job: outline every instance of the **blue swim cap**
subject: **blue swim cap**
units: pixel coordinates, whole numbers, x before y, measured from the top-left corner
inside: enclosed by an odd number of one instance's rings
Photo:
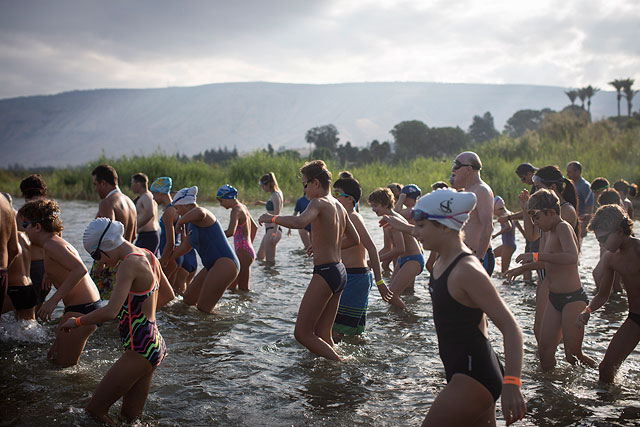
[[[228,184],[225,184],[218,189],[216,197],[220,199],[235,199],[237,195],[238,192],[236,188]]]
[[[150,191],[159,193],[168,194],[170,193],[172,186],[172,179],[169,177],[159,177],[152,183],[150,187]]]
[[[417,199],[421,194],[421,190],[417,185],[413,184],[407,184],[409,185],[405,185],[401,190],[401,193],[405,194],[410,198]]]

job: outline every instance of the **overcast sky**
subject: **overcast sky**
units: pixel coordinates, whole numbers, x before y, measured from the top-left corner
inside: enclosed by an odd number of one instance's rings
[[[593,86],[612,91],[606,83],[615,78],[635,78],[640,88],[640,1],[636,0],[498,0],[363,0],[329,1],[313,0],[191,1],[143,0],[66,1],[0,0],[0,98],[38,94],[50,94],[77,89],[188,86],[222,82],[257,81],[305,83],[400,81],[537,84],[568,87]]]

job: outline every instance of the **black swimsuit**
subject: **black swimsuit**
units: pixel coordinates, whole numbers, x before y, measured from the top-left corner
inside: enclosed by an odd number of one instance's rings
[[[501,394],[503,377],[503,368],[488,340],[478,328],[484,314],[482,310],[465,306],[454,300],[448,290],[447,283],[449,275],[460,259],[473,254],[464,252],[460,254],[447,268],[443,274],[437,279],[432,275],[429,284],[429,288],[432,300],[434,321],[438,338],[440,356],[445,368],[447,383],[454,375],[458,373],[472,377],[486,387],[496,401]]]
[[[319,274],[326,282],[330,288],[333,294],[337,293],[343,290],[347,281],[347,274],[345,266],[341,261],[336,263],[332,263],[314,266],[313,274]]]

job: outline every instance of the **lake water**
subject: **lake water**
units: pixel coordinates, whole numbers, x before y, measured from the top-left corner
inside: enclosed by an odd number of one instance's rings
[[[179,298],[157,313],[158,326],[167,343],[168,355],[155,374],[141,425],[308,426],[395,426],[420,424],[435,396],[445,385],[444,370],[439,357],[427,286],[428,272],[417,277],[415,295],[403,297],[409,306],[405,312],[394,311],[372,290],[366,334],[338,344],[338,353],[351,359],[340,364],[317,358],[295,341],[293,331],[299,303],[311,277],[312,259],[305,257],[296,231],[289,237],[285,236],[279,244],[275,268],[254,263],[250,294],[226,294],[216,308],[219,314],[207,316],[183,304]],[[45,359],[55,335],[55,324],[25,326],[6,313],[0,326],[1,425],[94,425],[82,410],[101,379],[123,352],[114,321],[104,325],[90,337],[78,367],[55,369]],[[528,403],[527,417],[516,425],[536,426],[541,425],[638,425],[640,421],[639,384],[640,358],[635,350],[622,366],[613,385],[603,389],[598,385],[598,369],[572,366],[565,362],[561,345],[557,353],[558,367],[551,373],[541,372],[532,328],[535,303],[535,287],[518,282],[509,286],[496,277],[492,280],[522,326],[525,342],[523,392]],[[600,362],[612,336],[627,316],[626,298],[615,294],[603,309],[593,316],[585,332],[584,351]],[[65,201],[60,203],[65,229],[62,235],[78,249],[88,267],[91,259],[81,246],[82,231],[97,211],[97,203]],[[598,245],[591,233],[583,244],[580,272],[586,290],[592,296],[594,287],[591,272],[598,259]],[[374,214],[365,207],[363,216],[378,246],[383,236]],[[496,327],[490,323],[490,336],[495,350],[503,360],[502,339]],[[207,205],[226,227],[229,211]],[[519,254],[524,248],[521,234],[517,233]],[[119,415],[120,402],[115,404],[110,414]],[[250,209],[256,218],[264,209]],[[264,230],[260,230],[255,242],[258,246]],[[61,305],[53,317],[62,315]]]

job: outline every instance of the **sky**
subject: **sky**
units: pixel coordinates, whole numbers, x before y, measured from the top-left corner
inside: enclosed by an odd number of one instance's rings
[[[614,90],[607,82],[617,78],[633,78],[640,83],[640,1],[636,0],[497,0],[349,0],[345,1],[297,0],[244,1],[90,0],[0,0],[0,98],[57,93],[73,90],[101,88],[149,88],[254,81],[323,84],[331,83],[409,81],[459,83],[529,84],[574,88],[589,85],[606,90]]]

